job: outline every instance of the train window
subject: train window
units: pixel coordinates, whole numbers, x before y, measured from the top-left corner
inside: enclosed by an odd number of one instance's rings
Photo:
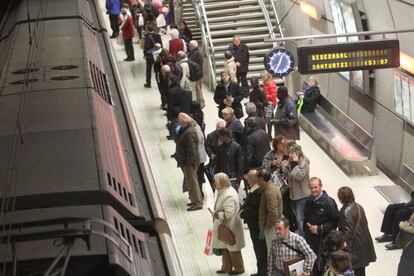
[[[118,221],[114,216],[114,224],[117,231],[119,231],[119,225]]]
[[[109,103],[113,104],[112,99],[110,94],[110,90],[108,80],[106,74],[103,74],[104,84],[105,89],[104,92],[106,94],[106,98],[107,98]]]
[[[121,222],[120,224],[121,234],[121,236],[125,238],[125,233],[124,226]]]
[[[134,206],[134,202],[132,198],[132,194],[130,193],[128,193],[128,197],[130,205],[133,206]]]
[[[112,178],[114,190],[117,191],[116,181],[114,177]]]
[[[134,249],[138,254],[139,252],[139,250],[137,244],[135,235],[132,235],[132,238]]]
[[[112,105],[113,103],[110,93],[109,88],[109,86],[106,74],[101,71],[93,62],[89,61],[90,71],[94,89],[106,102]]]
[[[128,201],[127,193],[125,188],[123,186],[122,190],[123,188],[123,195],[125,200]]]
[[[97,87],[96,82],[96,80],[94,74],[93,64],[90,60],[89,62],[90,68],[90,72],[94,88],[95,88]]]
[[[126,228],[126,236],[129,243],[130,245],[131,243],[131,241],[130,232],[128,228]]]
[[[140,252],[142,258],[145,259],[146,257],[145,253],[145,249],[144,245],[142,241],[138,239],[138,241]]]
[[[110,173],[107,173],[108,182],[109,186],[112,186],[112,182]]]
[[[118,183],[118,192],[122,198],[122,192],[121,185],[118,181],[117,185]]]

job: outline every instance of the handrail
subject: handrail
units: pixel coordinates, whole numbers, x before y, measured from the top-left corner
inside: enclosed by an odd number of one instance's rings
[[[272,23],[270,18],[269,13],[265,4],[263,1],[264,0],[258,0],[258,2],[261,8],[264,15],[269,32],[270,37],[273,39],[277,38],[276,37],[275,33],[273,30]],[[277,45],[277,43],[273,42],[273,46],[276,47]],[[271,2],[273,2],[272,0]]]
[[[270,2],[275,16],[278,29],[279,29],[280,37],[283,38],[284,36],[282,28],[280,24],[280,22],[277,12],[275,4],[275,1],[273,0],[269,0]]]
[[[209,83],[209,87],[211,91],[213,90],[216,85],[215,64],[215,58],[214,47],[207,18],[204,4],[204,0],[192,0],[196,13],[198,19],[199,19],[203,45],[203,50],[207,55],[208,67],[209,77],[208,75]]]

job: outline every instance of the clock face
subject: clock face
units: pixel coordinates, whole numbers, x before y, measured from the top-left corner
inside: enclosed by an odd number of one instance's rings
[[[285,49],[279,48],[273,48],[265,55],[264,60],[264,64],[266,69],[271,75],[279,77],[283,77],[287,75],[294,70],[294,59],[291,53]]]

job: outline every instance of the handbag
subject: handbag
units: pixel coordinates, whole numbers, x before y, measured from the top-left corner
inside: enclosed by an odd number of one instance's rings
[[[284,242],[281,243],[285,245],[285,246],[301,255],[302,256],[293,258],[283,261],[283,270],[285,274],[285,276],[290,276],[291,272],[295,271],[297,273],[294,275],[299,275],[304,272],[303,271],[304,259],[303,255],[304,255],[301,251],[288,244]]]
[[[236,240],[235,236],[233,232],[230,228],[225,215],[225,212],[223,211],[224,216],[224,220],[223,221],[218,227],[218,239],[222,242],[228,245],[232,246],[236,244]]]
[[[206,174],[207,178],[210,183],[214,183],[215,167],[215,163],[214,163],[210,161],[207,165],[204,166],[204,173]]]
[[[289,191],[289,187],[286,182],[284,178],[281,176],[278,170],[277,170],[272,174],[271,178],[272,182],[278,187],[282,195],[283,195]]]

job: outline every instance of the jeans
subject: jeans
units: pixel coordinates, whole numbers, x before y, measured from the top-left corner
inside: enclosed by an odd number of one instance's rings
[[[295,215],[298,229],[299,235],[304,236],[303,228],[304,218],[305,205],[307,198],[302,198],[304,199],[295,200],[291,200],[291,207]]]

